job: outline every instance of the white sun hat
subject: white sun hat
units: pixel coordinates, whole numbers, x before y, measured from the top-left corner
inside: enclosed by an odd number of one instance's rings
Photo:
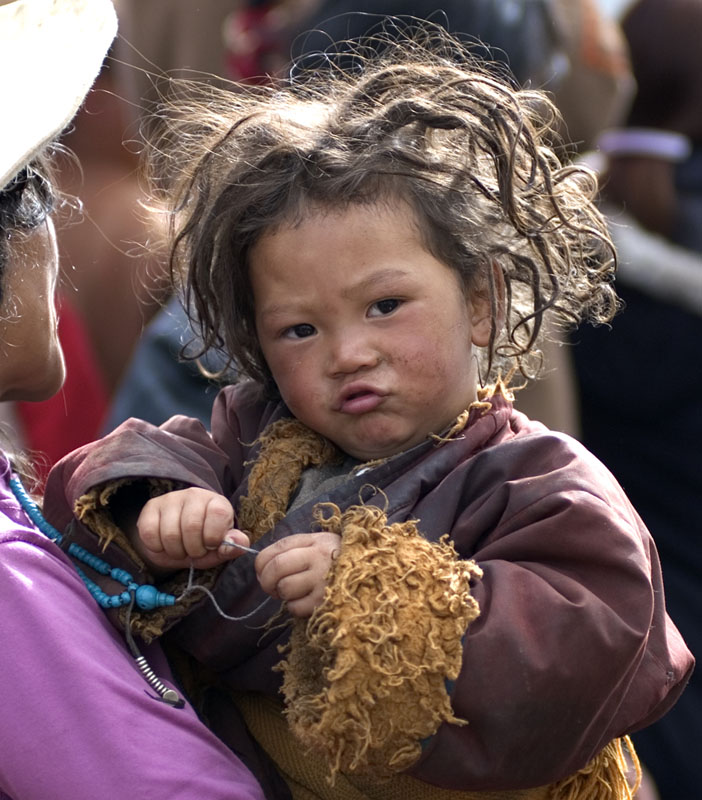
[[[0,0],[0,190],[4,187],[43,146],[59,134],[71,121],[97,76],[117,29],[117,19],[112,0]]]

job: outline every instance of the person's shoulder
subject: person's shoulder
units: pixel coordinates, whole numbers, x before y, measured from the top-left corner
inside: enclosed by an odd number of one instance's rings
[[[290,412],[282,401],[267,398],[261,386],[247,379],[222,388],[215,400],[212,413],[211,430],[214,441],[237,462],[251,458],[252,450],[264,430],[272,423],[282,418],[290,417]]]
[[[607,471],[603,463],[576,438],[570,434],[552,429],[540,422],[529,418],[517,410],[513,410],[510,425],[514,435],[495,447],[509,447],[515,452],[523,451],[533,471],[541,471],[550,467],[555,469],[570,466],[582,470]]]
[[[12,498],[3,493],[0,496],[0,545],[13,545],[12,551],[13,555],[9,555],[9,551],[3,547],[3,554],[0,558],[0,566],[11,571],[20,562],[25,562],[29,559],[34,561],[46,555],[68,562],[66,557],[59,547],[27,522],[21,520],[22,513]]]
[[[512,421],[514,436],[485,450],[485,456],[502,465],[505,480],[527,481],[534,485],[539,485],[544,495],[568,494],[573,497],[579,493],[601,500],[609,505],[621,515],[629,517],[632,509],[623,489],[608,468],[578,440],[569,434],[549,429],[541,423],[529,419],[519,412],[514,411]]]
[[[50,540],[40,534],[30,522],[11,488],[12,467],[9,457],[0,450],[0,544],[16,542],[24,542],[42,547],[46,544],[52,545]]]
[[[213,408],[213,432],[215,427],[215,420],[217,416],[224,417],[231,422],[235,417],[239,427],[251,430],[262,431],[268,424],[284,416],[289,416],[289,412],[281,401],[266,397],[264,389],[256,382],[249,380],[244,380],[221,388]]]

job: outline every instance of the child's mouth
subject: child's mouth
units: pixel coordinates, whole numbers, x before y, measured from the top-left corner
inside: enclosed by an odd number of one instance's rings
[[[382,401],[383,396],[374,391],[365,389],[351,392],[342,399],[339,410],[343,413],[355,415],[366,413],[375,409]]]

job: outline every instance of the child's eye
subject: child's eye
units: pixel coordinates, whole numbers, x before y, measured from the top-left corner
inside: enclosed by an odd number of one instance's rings
[[[382,316],[390,314],[400,306],[402,301],[395,298],[387,298],[376,302],[370,307],[369,316]]]
[[[312,325],[305,323],[289,327],[283,331],[282,335],[284,338],[299,339],[310,337],[316,333],[316,329]]]

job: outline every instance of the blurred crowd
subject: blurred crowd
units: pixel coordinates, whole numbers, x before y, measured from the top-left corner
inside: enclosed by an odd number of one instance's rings
[[[159,236],[142,205],[141,136],[157,97],[167,91],[171,75],[235,86],[238,81],[262,81],[285,70],[290,59],[371,30],[386,13],[429,17],[454,31],[474,36],[484,57],[506,64],[519,82],[551,91],[561,109],[570,158],[587,158],[601,174],[602,203],[619,250],[618,291],[624,304],[612,327],[557,333],[545,359],[544,379],[518,394],[517,405],[533,417],[577,436],[614,472],[655,537],[662,557],[669,611],[695,654],[702,655],[700,582],[702,559],[696,503],[702,496],[702,369],[693,353],[702,337],[702,39],[701,0],[471,0],[396,2],[389,0],[290,0],[255,2],[230,0],[116,0],[121,31],[97,84],[65,142],[83,167],[67,155],[61,164],[61,187],[68,196],[81,195],[82,209],[67,202],[59,235],[63,281],[60,328],[69,370],[65,390],[47,403],[5,404],[0,412],[21,444],[36,453],[40,472],[65,453],[133,415],[158,423],[177,412],[207,420],[217,386],[191,363],[183,363],[179,353],[191,338],[178,298],[169,295],[164,254],[152,246]],[[680,702],[663,720],[634,738],[649,777],[640,798],[695,800],[700,796],[695,758],[702,742],[702,686],[696,676]],[[218,358],[213,353],[206,366],[216,371]]]

